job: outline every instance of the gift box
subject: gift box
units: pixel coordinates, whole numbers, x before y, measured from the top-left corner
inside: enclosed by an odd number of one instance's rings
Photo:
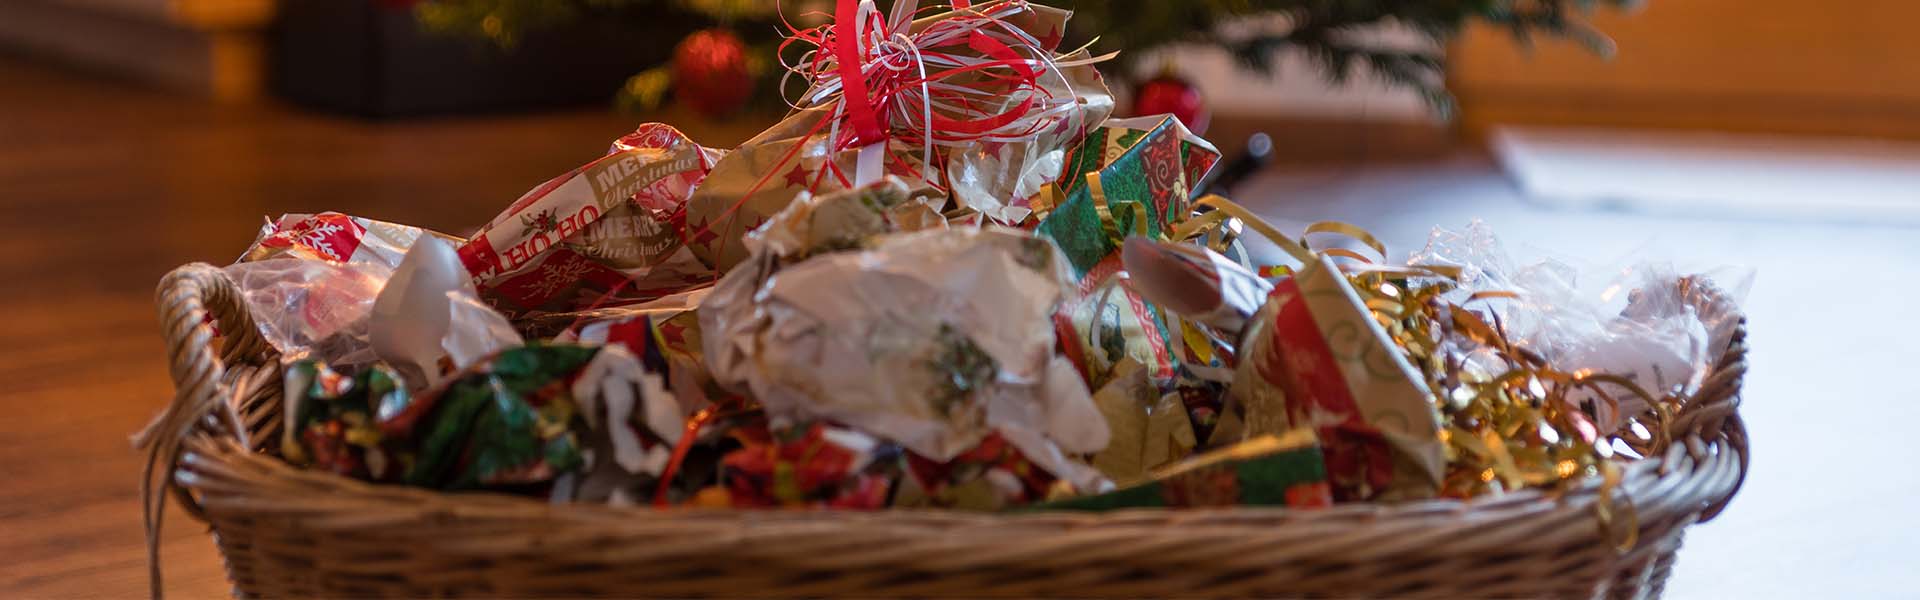
[[[1191,214],[1189,189],[1220,157],[1212,145],[1189,132],[1176,118],[1162,117],[1112,120],[1089,134],[1070,152],[1058,185],[1041,196],[1035,232],[1056,242],[1065,255],[1077,282],[1076,292],[1055,319],[1064,351],[1096,388],[1105,383],[1117,362],[1128,357],[1146,366],[1152,378],[1163,382],[1174,377],[1175,358],[1182,351],[1181,336],[1171,328],[1164,315],[1119,277],[1122,272],[1121,243],[1128,233],[1162,238]]]
[[[1126,234],[1137,233],[1161,239],[1171,232],[1171,225],[1190,218],[1192,206],[1189,198],[1194,185],[1219,161],[1220,153],[1210,143],[1191,132],[1174,117],[1164,116],[1110,120],[1087,135],[1069,154],[1051,201],[1043,199],[1034,209],[1040,217],[1035,231],[1058,242],[1078,276],[1084,276],[1102,261],[1115,254]],[[1134,221],[1144,216],[1144,224]]]

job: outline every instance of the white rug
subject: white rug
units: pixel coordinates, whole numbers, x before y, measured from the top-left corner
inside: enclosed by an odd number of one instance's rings
[[[1631,130],[1505,127],[1494,130],[1489,144],[1507,173],[1530,199],[1556,205],[1656,213],[1770,219],[1920,223],[1920,144],[1869,140]]]

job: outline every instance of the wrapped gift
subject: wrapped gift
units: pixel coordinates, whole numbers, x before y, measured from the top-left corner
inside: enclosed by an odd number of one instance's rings
[[[720,153],[697,145],[669,126],[650,123],[616,142],[610,154],[534,188],[479,231],[459,252],[482,296],[503,313],[515,318],[643,302],[709,283],[717,276],[687,248],[684,207],[693,190],[705,177]]]
[[[1034,231],[1055,241],[1064,252],[1076,281],[1076,292],[1058,314],[1055,322],[1066,353],[1095,388],[1105,384],[1115,364],[1125,357],[1140,362],[1157,382],[1173,379],[1184,333],[1173,329],[1159,309],[1144,300],[1125,279],[1120,247],[1127,234],[1141,234],[1158,239],[1172,232],[1173,225],[1190,217],[1189,189],[1219,158],[1216,150],[1171,117],[1111,120],[1087,136],[1069,155],[1059,187],[1046,194],[1059,198],[1058,204],[1035,207],[1041,216]]]
[[[842,2],[831,23],[796,33],[791,42],[815,46],[810,60],[788,67],[811,87],[792,103],[800,109],[722,158],[689,204],[688,222],[695,249],[706,263],[725,273],[749,255],[740,238],[783,209],[802,191],[821,193],[862,186],[889,174],[906,182],[913,195],[945,200],[951,190],[963,204],[1007,222],[1026,215],[1024,210],[1007,211],[1007,202],[1056,177],[1065,158],[1064,150],[1111,111],[1113,101],[1087,56],[1054,54],[1070,11],[1009,0],[915,17],[914,2],[897,3],[891,15],[879,16],[871,3]],[[948,181],[949,168],[961,174],[957,182]],[[862,73],[862,78],[841,79],[848,72]]]
[[[1110,120],[1090,133],[1069,154],[1051,205],[1044,201],[1034,211],[1041,216],[1035,231],[1058,242],[1077,276],[1083,277],[1099,263],[1116,254],[1125,236],[1134,232],[1161,239],[1171,232],[1171,225],[1186,220],[1192,213],[1191,190],[1219,159],[1219,152],[1207,141],[1187,130],[1175,117],[1161,116]],[[1144,224],[1134,222],[1144,216]]]
[[[288,214],[263,226],[259,236],[237,262],[251,262],[279,258],[291,258],[379,265],[391,269],[397,267],[416,239],[423,235],[437,236],[453,244],[462,244],[463,240],[421,228],[356,217],[334,212],[315,214]]]
[[[1243,408],[1246,435],[1277,433],[1301,427],[1314,427],[1326,455],[1329,477],[1337,498],[1351,500],[1433,496],[1445,468],[1439,416],[1424,377],[1407,359],[1330,257],[1322,257],[1281,281],[1245,331],[1232,392]]]

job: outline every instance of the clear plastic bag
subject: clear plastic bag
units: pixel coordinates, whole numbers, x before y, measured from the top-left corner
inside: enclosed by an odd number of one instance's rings
[[[263,337],[286,359],[313,358],[338,369],[358,368],[382,359],[406,370],[410,382],[423,387],[438,379],[441,356],[446,356],[457,370],[504,348],[519,346],[524,342],[505,317],[479,300],[465,272],[455,264],[452,285],[407,286],[390,314],[376,315],[376,303],[389,283],[407,279],[417,281],[422,277],[396,278],[394,269],[378,263],[355,263],[287,258],[235,264],[224,269],[240,289]],[[398,353],[389,347],[387,357],[380,354],[371,331],[380,328],[426,339],[404,340]]]
[[[343,370],[366,365],[376,360],[369,341],[369,317],[376,297],[392,274],[391,268],[373,263],[350,263],[297,259],[273,259],[232,265],[224,269],[238,287],[264,339],[288,359],[313,358]]]
[[[1486,224],[1476,220],[1461,232],[1435,228],[1425,249],[1413,254],[1408,264],[1459,267],[1459,287],[1447,299],[1463,303],[1479,292],[1512,292],[1513,298],[1488,301],[1511,341],[1544,357],[1559,371],[1609,373],[1626,377],[1652,396],[1695,391],[1726,348],[1740,317],[1737,305],[1752,284],[1752,269],[1727,267],[1685,273],[1666,261],[1640,261],[1609,270],[1580,269],[1556,259],[1518,260],[1504,249]],[[1634,393],[1609,394],[1610,400],[1588,391],[1569,394],[1569,402],[1590,407],[1601,433],[1610,433],[1647,407]],[[1722,302],[1709,302],[1703,294],[1717,294]]]

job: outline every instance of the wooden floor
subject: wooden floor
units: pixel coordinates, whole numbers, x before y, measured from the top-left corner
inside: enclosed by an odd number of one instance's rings
[[[172,394],[151,302],[155,282],[169,269],[195,260],[227,264],[252,239],[264,215],[328,209],[459,232],[484,222],[525,189],[603,153],[609,141],[632,127],[632,119],[598,111],[519,118],[380,124],[307,116],[285,109],[221,110],[201,102],[0,59],[0,598],[137,597],[148,591],[136,485],[140,462],[127,440]],[[176,598],[224,596],[228,588],[205,530],[176,511],[168,520],[164,553],[168,587]],[[742,132],[695,126],[689,132],[717,144],[737,142]]]

